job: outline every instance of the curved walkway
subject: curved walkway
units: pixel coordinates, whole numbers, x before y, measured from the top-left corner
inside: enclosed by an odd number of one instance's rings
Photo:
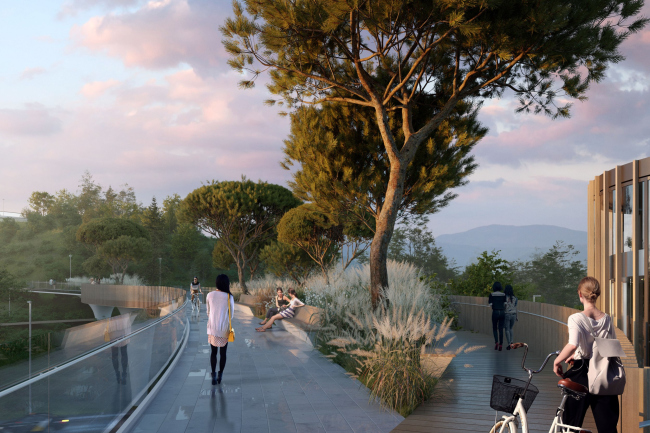
[[[462,354],[453,359],[436,388],[433,398],[419,407],[393,431],[397,433],[450,431],[461,432],[488,432],[494,423],[495,411],[490,408],[490,398],[493,375],[498,374],[527,380],[527,376],[520,366],[524,350],[494,351],[493,339],[486,335],[465,331],[458,331],[454,343],[455,347],[467,342],[468,346],[482,345],[487,347],[476,351]],[[529,432],[548,432],[561,398],[557,385],[558,378],[553,374],[551,360],[542,373],[535,375],[532,382],[540,391],[530,410],[529,417]],[[527,367],[539,368],[546,357],[529,352],[526,362]],[[596,431],[591,412],[589,410],[583,427]],[[529,346],[534,347],[535,341],[529,341]]]
[[[325,358],[306,341],[286,331],[284,323],[265,333],[257,333],[254,329],[258,321],[247,308],[237,304],[232,326],[236,332],[236,341],[229,344],[227,363],[221,385],[211,386],[209,359],[209,346],[207,342],[205,306],[199,318],[188,309],[191,326],[189,342],[176,367],[133,428],[131,432],[146,433],[216,432],[221,433],[244,432],[248,433],[357,432],[380,433],[392,431],[404,418],[395,413],[382,410],[377,403],[369,403],[368,392],[358,381],[350,379],[342,368]]]

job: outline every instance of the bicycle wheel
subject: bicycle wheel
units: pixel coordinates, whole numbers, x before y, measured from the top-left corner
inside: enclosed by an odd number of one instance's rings
[[[491,428],[490,433],[500,433],[504,420],[500,420]],[[504,432],[505,433],[517,433],[517,430],[515,425],[514,422],[509,422],[507,427],[503,430]]]

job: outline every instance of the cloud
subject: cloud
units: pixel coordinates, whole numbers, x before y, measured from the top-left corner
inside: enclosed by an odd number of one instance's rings
[[[93,51],[104,52],[111,56],[120,58],[127,67],[137,66],[152,69],[162,69],[175,67],[182,64],[189,64],[201,74],[206,74],[226,70],[226,54],[221,43],[222,36],[218,29],[219,25],[231,10],[231,2],[217,1],[162,0],[149,2],[133,11],[124,12],[119,14],[112,13],[104,16],[95,16],[82,25],[73,27],[71,31],[71,37],[77,45],[85,47]]]
[[[144,3],[146,0],[72,0],[63,4],[57,16],[60,20],[70,16],[75,16],[80,12],[93,8],[100,7],[107,9],[122,8],[138,5]]]
[[[14,136],[26,135],[27,136],[33,136],[50,135],[61,131],[62,125],[61,120],[51,114],[50,110],[46,109],[39,105],[27,105],[26,109],[0,109],[0,134],[6,134]]]
[[[36,76],[44,73],[47,71],[43,68],[39,67],[36,67],[32,68],[26,68],[22,71],[20,76],[20,80],[30,80],[34,78]]]
[[[552,120],[542,115],[516,114],[517,101],[510,99],[492,102],[482,110],[479,117],[490,129],[489,135],[476,146],[476,153],[480,161],[512,167],[523,164],[540,162],[558,164],[590,163],[604,159],[615,161],[625,161],[647,156],[650,142],[650,106],[648,90],[629,89],[611,80],[595,85],[588,92],[589,101],[576,102],[572,108],[572,118]]]
[[[33,121],[17,130],[20,125],[16,121],[37,117],[26,109],[15,112],[0,111],[0,184],[14,184],[25,202],[33,190],[45,190],[51,193],[63,188],[74,189],[83,171],[88,169],[99,183],[105,186],[127,183],[135,188],[138,198],[147,202],[154,195],[159,198],[175,193],[185,195],[209,179],[235,180],[245,176],[284,185],[291,175],[278,165],[283,156],[282,146],[289,129],[288,119],[277,116],[277,110],[263,105],[265,91],[262,87],[246,91],[237,89],[238,76],[231,72],[214,77],[201,77],[192,68],[169,74],[163,78],[136,85],[133,80],[120,81],[112,80],[85,83],[77,102],[65,110],[65,128],[61,129],[61,122],[54,123],[62,132],[44,138],[32,135],[38,129]],[[39,110],[43,119],[58,113],[54,108],[30,107],[35,113]],[[17,185],[16,165],[31,176]],[[102,99],[100,105],[95,100],[100,94]],[[56,167],[57,176],[53,176],[52,167]]]
[[[106,81],[98,81],[87,83],[83,86],[81,90],[81,94],[88,98],[94,98],[103,95],[107,90],[120,84],[120,82],[116,80],[111,79]]]

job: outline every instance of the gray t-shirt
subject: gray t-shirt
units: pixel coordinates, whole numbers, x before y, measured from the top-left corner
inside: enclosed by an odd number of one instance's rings
[[[598,338],[615,338],[615,333],[613,324],[609,315],[605,314],[601,319],[597,320],[590,319],[584,313],[576,313],[568,317],[569,339],[569,344],[577,346],[574,359],[590,359],[592,356],[592,347],[594,342],[594,338],[590,331],[588,322],[590,322],[594,332]]]

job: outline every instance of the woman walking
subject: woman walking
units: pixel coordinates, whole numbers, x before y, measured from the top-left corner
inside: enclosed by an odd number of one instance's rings
[[[584,277],[578,285],[578,295],[585,311],[571,315],[568,319],[569,341],[554,362],[554,371],[557,376],[574,381],[588,388],[588,380],[589,362],[593,352],[594,334],[600,338],[615,339],[615,330],[610,316],[596,308],[595,303],[600,294],[600,284],[594,277]],[[584,399],[576,400],[571,398],[567,399],[562,421],[569,425],[581,427],[588,407],[591,407],[598,433],[616,433],[619,414],[618,395],[601,395],[587,394]],[[572,366],[564,375],[561,364],[564,361]]]
[[[223,371],[226,364],[226,357],[228,342],[228,336],[230,332],[232,315],[234,312],[234,299],[230,291],[230,284],[228,276],[224,274],[219,274],[216,279],[216,290],[209,293],[206,298],[206,306],[208,317],[207,328],[208,340],[211,346],[211,352],[210,361],[211,365],[212,385],[221,383]],[[219,367],[218,376],[216,373],[217,352],[219,352]]]
[[[492,317],[493,332],[495,343],[495,350],[502,351],[503,334],[505,315],[505,295],[502,286],[500,282],[495,282],[493,285],[493,291],[490,295],[488,301],[493,310]]]
[[[271,318],[264,326],[256,328],[256,331],[260,332],[264,332],[272,326],[275,320],[278,320],[286,318],[293,318],[295,314],[295,309],[306,305],[296,297],[296,291],[292,288],[288,291],[291,298],[288,308],[273,316]]]
[[[277,314],[289,305],[290,299],[284,295],[283,290],[280,286],[276,289],[277,293],[275,300],[276,307],[269,308],[266,314],[266,317],[264,321],[260,322],[260,325],[265,325],[270,318]]]
[[[513,287],[509,284],[505,285],[504,293],[506,298],[505,307],[505,315],[504,326],[506,338],[508,343],[507,350],[511,350],[511,346],[514,341],[513,334],[512,330],[514,326],[517,319],[517,308],[518,298],[514,294]]]

